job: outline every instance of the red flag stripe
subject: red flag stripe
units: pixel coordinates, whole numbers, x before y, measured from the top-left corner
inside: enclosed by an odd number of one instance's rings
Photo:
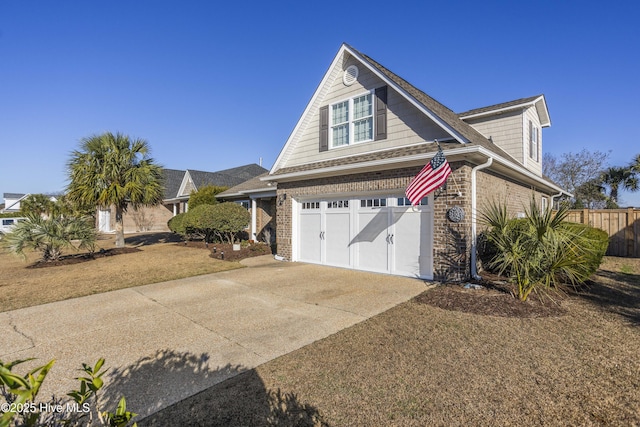
[[[413,205],[417,205],[421,199],[442,185],[443,185],[447,178],[451,173],[451,168],[446,160],[440,167],[435,170],[432,169],[430,161],[415,178],[412,180],[407,189],[406,192],[407,197]]]

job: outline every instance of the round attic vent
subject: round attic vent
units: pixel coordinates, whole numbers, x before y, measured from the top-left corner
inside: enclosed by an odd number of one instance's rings
[[[353,84],[357,79],[359,74],[359,70],[357,66],[355,65],[351,65],[344,71],[343,78],[343,83],[347,86],[349,86]]]

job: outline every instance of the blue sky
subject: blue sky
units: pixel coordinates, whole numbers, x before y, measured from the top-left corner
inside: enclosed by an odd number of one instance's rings
[[[609,165],[626,165],[640,150],[637,126],[640,116],[640,3],[630,1],[600,2],[591,1],[487,2],[398,2],[360,1],[286,2],[134,1],[56,1],[0,0],[0,192],[60,192],[66,185],[65,163],[81,138],[106,131],[119,132],[149,140],[155,160],[167,168],[213,171],[260,161],[270,168],[343,41],[349,43],[457,112],[543,93],[546,97],[553,125],[543,131],[543,150],[556,155],[585,149],[611,151]],[[640,193],[623,193],[623,201],[640,207]]]

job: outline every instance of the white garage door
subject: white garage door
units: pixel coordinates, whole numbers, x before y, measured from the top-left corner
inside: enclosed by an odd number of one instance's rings
[[[429,199],[425,197],[420,206],[412,207],[404,197],[347,197],[339,199],[302,201],[298,205],[298,224],[296,237],[298,251],[294,259],[301,261],[430,279],[433,277],[433,258],[432,254],[433,230],[433,215]]]

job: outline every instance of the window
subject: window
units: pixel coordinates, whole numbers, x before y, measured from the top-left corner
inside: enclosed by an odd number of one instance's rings
[[[250,202],[246,200],[241,200],[243,201],[237,201],[236,203],[240,204],[242,206],[246,209],[249,210],[250,208]]]
[[[529,121],[529,154],[531,159],[538,161],[539,159],[539,131],[538,127],[534,125],[532,121]]]
[[[320,202],[316,201],[317,202],[303,202],[301,205],[303,210],[315,209],[319,209],[320,207]]]
[[[327,202],[327,208],[329,209],[333,209],[348,208],[349,206],[349,201],[347,200],[339,200],[335,201],[331,201]]]
[[[339,102],[331,106],[330,127],[331,125],[331,147],[338,147],[373,140],[373,97],[372,92],[364,95],[358,96],[345,101]]]
[[[387,200],[382,198],[378,199],[377,198],[375,199],[362,199],[361,202],[361,207],[385,207],[386,205]]]
[[[2,225],[5,226],[9,226],[14,224],[14,219],[3,219],[2,221]]]
[[[397,201],[397,205],[400,206],[411,206],[411,203],[408,198],[398,198]],[[418,205],[423,206],[429,205],[428,204],[428,196],[423,198],[422,198],[418,204]]]
[[[542,196],[541,201],[541,212],[544,213],[548,210],[548,200],[546,197]]]

